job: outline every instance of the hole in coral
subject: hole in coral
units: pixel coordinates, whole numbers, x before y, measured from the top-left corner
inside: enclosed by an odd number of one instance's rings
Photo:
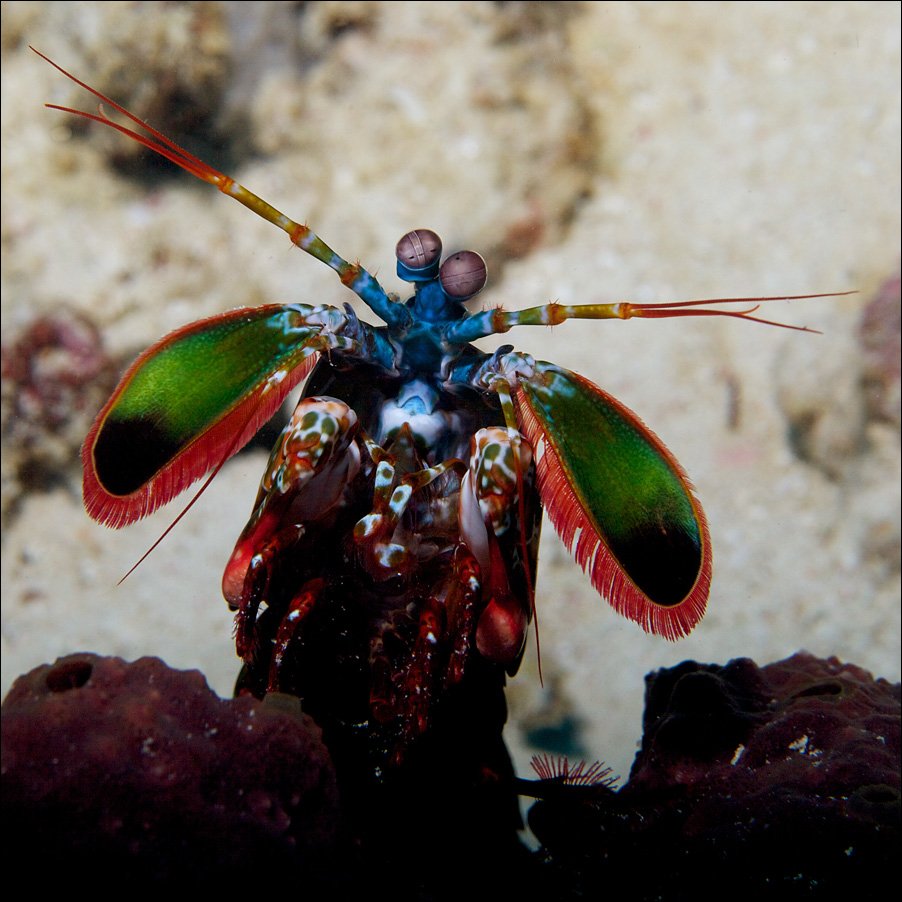
[[[856,795],[864,801],[872,805],[898,805],[900,797],[899,790],[886,784],[874,784],[861,787],[857,790]]]
[[[51,692],[59,693],[82,687],[87,683],[92,674],[93,666],[91,662],[83,660],[75,660],[62,663],[51,668],[46,677],[46,683]]]
[[[815,696],[841,696],[844,692],[844,686],[838,681],[832,679],[827,681],[819,682],[805,688],[796,693],[794,697],[799,698]]]

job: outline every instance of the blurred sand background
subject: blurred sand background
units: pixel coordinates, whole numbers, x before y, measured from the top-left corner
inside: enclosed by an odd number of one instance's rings
[[[898,3],[10,3],[2,4],[2,321],[5,352],[39,314],[84,315],[101,328],[107,352],[124,363],[164,333],[186,322],[239,306],[274,301],[342,303],[350,298],[327,269],[292,249],[281,233],[190,177],[151,166],[110,131],[83,127],[41,105],[47,101],[94,110],[97,104],[25,48],[30,43],[190,147],[379,275],[387,290],[403,291],[394,274],[394,244],[411,227],[433,227],[450,249],[476,248],[490,260],[490,284],[479,303],[519,308],[544,302],[641,301],[858,289],[853,297],[773,305],[773,317],[823,330],[821,337],[725,320],[568,324],[555,330],[519,329],[502,340],[584,374],[628,405],[664,440],[691,475],[709,517],[716,567],[708,615],[691,637],[675,645],[647,636],[602,603],[546,524],[538,585],[544,688],[531,649],[509,692],[512,743],[522,772],[535,749],[603,759],[625,777],[640,734],[644,673],[689,658],[712,663],[748,655],[763,665],[800,649],[843,658],[898,681],[900,643],[898,294],[875,313],[863,339],[862,314],[881,285],[898,271],[900,249],[900,8]],[[91,523],[81,508],[77,449],[94,409],[46,436],[16,420],[17,384],[4,384],[2,632],[3,692],[19,673],[71,651],[160,656],[177,668],[201,668],[217,692],[229,694],[236,670],[229,614],[219,592],[220,573],[250,509],[265,459],[263,449],[239,455],[150,559],[118,589],[115,583],[173,519],[179,504],[118,534]]]

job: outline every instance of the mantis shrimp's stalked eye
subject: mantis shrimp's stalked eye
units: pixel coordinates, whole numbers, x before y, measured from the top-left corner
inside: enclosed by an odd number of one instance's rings
[[[439,272],[439,278],[443,289],[447,295],[455,300],[464,301],[481,291],[486,284],[487,272],[485,261],[479,254],[473,251],[461,251],[450,256],[442,265]]]
[[[396,249],[398,276],[406,281],[414,282],[427,281],[435,278],[442,249],[441,239],[433,230],[419,229],[407,233],[399,240]]]

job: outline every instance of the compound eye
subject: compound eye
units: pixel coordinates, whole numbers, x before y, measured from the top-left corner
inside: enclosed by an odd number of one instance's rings
[[[460,301],[465,300],[479,292],[486,285],[487,273],[485,261],[478,253],[471,251],[461,251],[450,256],[442,265],[439,272],[439,276],[442,287],[446,294],[453,299]]]
[[[415,272],[425,269],[434,265],[441,255],[442,243],[440,237],[433,231],[426,229],[419,229],[407,233],[401,238],[396,247],[396,256],[399,263],[408,270]]]

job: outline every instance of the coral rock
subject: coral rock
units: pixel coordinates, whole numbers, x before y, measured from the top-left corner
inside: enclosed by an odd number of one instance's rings
[[[186,886],[254,886],[268,869],[313,881],[335,839],[338,820],[334,771],[316,725],[300,711],[298,700],[275,696],[262,703],[249,697],[221,700],[208,687],[201,673],[174,671],[154,657],[133,662],[78,653],[33,670],[15,683],[2,706],[2,773],[4,832],[11,861],[38,857],[54,866],[42,878],[70,887],[89,882],[93,887],[114,886],[120,879]]]
[[[853,891],[857,899],[877,898],[894,877],[900,838],[900,688],[853,665],[800,653],[760,669],[749,659],[737,659],[724,666],[686,663],[647,676],[644,740],[628,782],[618,794],[600,788],[536,804],[529,821],[543,843],[562,898],[628,886],[630,899],[722,899],[724,894],[775,899],[834,899]]]

